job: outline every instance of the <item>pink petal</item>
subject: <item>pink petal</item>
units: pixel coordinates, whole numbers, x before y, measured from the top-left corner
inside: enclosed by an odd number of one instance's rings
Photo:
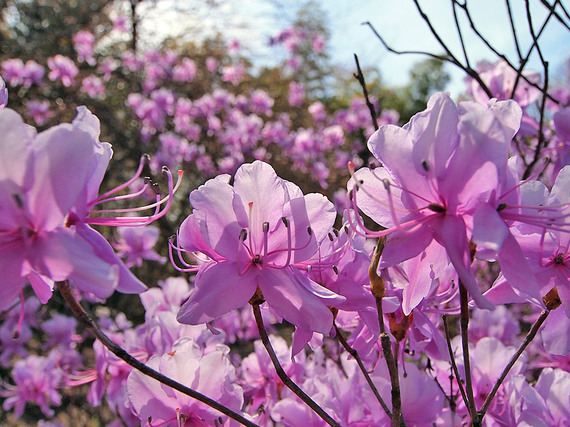
[[[257,287],[255,268],[251,269],[242,276],[238,275],[238,267],[236,262],[222,262],[220,263],[213,263],[201,270],[198,274],[195,281],[196,285],[189,298],[182,306],[177,316],[178,322],[188,324],[199,324],[208,322],[230,311],[246,304],[253,295]]]
[[[465,224],[462,218],[457,216],[444,215],[435,228],[434,237],[441,245],[445,247],[448,255],[460,279],[472,298],[474,299],[478,307],[490,309],[494,307],[482,294],[480,290],[471,268],[469,249],[466,233]]]
[[[368,142],[369,149],[377,159],[381,161],[394,182],[409,191],[402,195],[403,201],[406,206],[410,208],[417,208],[425,206],[425,200],[419,199],[410,195],[412,193],[418,194],[430,200],[438,200],[438,194],[435,192],[431,181],[425,179],[425,173],[419,174],[413,161],[413,141],[408,129],[392,125],[383,126],[371,136]]]
[[[207,227],[201,225],[204,241],[218,253],[229,259],[235,259],[240,233],[244,227],[238,223],[238,219],[234,210],[233,205],[234,192],[232,187],[228,183],[230,175],[222,175],[208,181],[190,194],[190,201],[194,209],[193,214],[199,223],[207,223]]]
[[[410,232],[403,232],[397,231],[391,234],[383,251],[379,266],[379,269],[395,265],[418,255],[428,246],[433,239],[433,230],[431,226],[427,224],[423,224],[417,229]]]
[[[474,214],[473,225],[473,232],[472,241],[477,245],[483,248],[492,250],[498,252],[502,246],[505,240],[510,233],[508,228],[496,209],[494,209],[491,205],[484,203],[479,206]]]
[[[117,285],[118,277],[118,267],[110,264],[101,259],[93,250],[92,246],[80,235],[69,229],[59,229],[49,234],[34,256],[45,269],[38,269],[41,273],[56,281],[71,279],[75,285],[84,291],[91,292],[100,298],[107,298],[113,293]]]
[[[349,181],[347,189],[357,191],[356,197],[358,208],[378,224],[384,227],[389,228],[395,226],[394,217],[390,208],[390,202],[388,198],[391,197],[395,212],[396,217],[399,221],[408,213],[401,201],[401,190],[392,186],[390,189],[390,197],[382,180],[387,179],[389,182],[392,178],[389,174],[387,169],[383,167],[378,167],[372,171],[367,168],[363,168],[357,171]],[[354,181],[356,180],[360,181],[362,189],[357,190]]]
[[[344,299],[321,286],[314,284],[305,276],[291,268],[292,269],[265,269],[258,279],[260,289],[271,308],[279,315],[294,325],[307,330],[328,334],[332,326],[332,314],[327,306],[344,301]]]
[[[143,374],[136,370],[132,370],[127,379],[126,385],[129,401],[139,417],[143,420],[147,420],[152,417],[153,422],[160,423],[176,420],[176,414],[175,409],[178,405],[177,400],[167,395],[162,388],[159,382]],[[158,371],[161,357],[157,355],[152,357],[147,361],[146,365]]]
[[[54,282],[51,280],[34,272],[31,272],[28,277],[31,285],[36,295],[42,304],[46,304],[51,297],[53,292]]]
[[[0,245],[0,270],[2,273],[2,283],[0,287],[0,312],[9,307],[15,302],[20,292],[24,287],[26,280],[22,270],[25,262],[26,256],[23,245],[18,244],[4,246]]]
[[[448,93],[439,92],[433,95],[429,100],[426,110],[419,113],[412,117],[408,126],[414,143],[412,155],[417,174],[425,175],[429,172],[425,170],[426,165],[429,171],[433,170],[437,180],[445,176],[447,163],[459,140],[457,131],[458,117],[457,108]]]
[[[86,224],[78,223],[76,227],[77,234],[80,235],[83,240],[90,245],[95,257],[110,267],[114,266],[118,277],[115,282],[116,290],[123,293],[139,293],[144,292],[147,288],[124,264],[117,255],[106,239],[98,232]]]
[[[40,229],[50,231],[57,227],[62,225],[65,216],[76,202],[81,192],[85,190],[85,183],[93,149],[94,140],[86,133],[67,124],[63,124],[51,128],[37,135],[33,145],[34,153],[34,178],[36,183],[26,195],[29,203],[28,208],[36,226]]]
[[[505,240],[499,253],[499,262],[503,275],[515,292],[526,300],[542,306],[542,299],[540,295],[539,288],[535,276],[530,267],[516,239],[509,233]]]
[[[236,213],[243,212],[245,216],[239,214],[238,219],[243,228],[248,228],[255,248],[260,249],[263,243],[263,223],[268,222],[270,231],[278,227],[281,220],[285,196],[285,191],[281,180],[269,164],[260,161],[256,161],[250,164],[244,164],[237,170],[234,180],[234,190],[238,197],[234,201],[234,209]],[[242,206],[235,206],[238,202]]]

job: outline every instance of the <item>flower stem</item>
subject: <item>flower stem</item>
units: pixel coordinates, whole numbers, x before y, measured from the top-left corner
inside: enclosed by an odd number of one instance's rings
[[[261,340],[274,366],[278,376],[284,384],[308,406],[328,424],[335,427],[340,427],[340,425],[302,390],[291,379],[284,371],[280,363],[270,342],[269,338],[265,329],[260,308],[260,303],[257,301],[250,301],[251,304]]]
[[[501,374],[482,406],[478,414],[481,422],[495,395],[511,369],[524,351],[534,338],[542,325],[550,313],[550,310],[546,309],[541,312],[539,317],[535,322],[515,354],[513,355]]]
[[[57,282],[57,286],[63,298],[75,316],[86,328],[91,333],[110,351],[135,369],[148,376],[155,379],[163,384],[172,388],[205,404],[217,410],[243,425],[251,427],[259,427],[258,425],[250,421],[240,414],[230,409],[210,398],[167,377],[143,364],[110,339],[98,326],[85,310],[76,298],[67,280],[61,282]]]
[[[401,399],[398,370],[396,362],[394,358],[391,346],[390,338],[385,329],[383,313],[382,300],[385,295],[385,285],[384,281],[377,273],[379,261],[386,241],[385,238],[380,238],[377,243],[368,272],[369,276],[372,294],[375,298],[377,310],[380,333],[380,338],[384,357],[386,361],[390,377],[391,385],[392,413],[392,427],[401,427],[406,425],[403,417],[401,405]]]
[[[448,350],[450,357],[450,361],[452,369],[457,381],[458,387],[462,396],[465,406],[468,407],[468,401],[467,397],[457,366],[453,352],[449,331],[447,323],[447,315],[442,315],[443,324],[446,336],[446,341],[448,346]]]
[[[375,385],[372,381],[369,374],[360,357],[357,351],[350,346],[346,340],[342,335],[336,324],[334,324],[337,339],[348,353],[355,359],[368,384],[381,406],[389,417],[392,418],[392,414],[389,409],[387,405],[382,398],[377,389]]]
[[[476,409],[471,375],[469,349],[469,343],[468,330],[469,318],[468,295],[467,290],[460,279],[459,281],[460,299],[460,320],[462,344],[463,355],[464,361],[465,381],[467,400],[467,405],[473,427],[481,427],[481,424],[478,413]]]

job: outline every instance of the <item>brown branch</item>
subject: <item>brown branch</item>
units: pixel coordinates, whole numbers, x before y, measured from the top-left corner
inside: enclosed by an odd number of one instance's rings
[[[481,427],[481,424],[478,413],[476,409],[472,382],[470,365],[469,346],[468,328],[469,320],[468,293],[461,280],[459,280],[460,298],[460,306],[461,310],[460,317],[461,334],[464,363],[465,383],[467,399],[467,405],[473,427]]]
[[[254,298],[252,298],[251,304],[261,340],[272,362],[279,377],[286,387],[287,387],[318,415],[328,424],[335,427],[340,427],[340,424],[337,422],[327,413],[298,386],[293,381],[284,371],[270,342],[268,335],[264,326],[263,320],[260,308],[260,301]]]
[[[448,347],[448,351],[450,356],[450,361],[454,375],[455,375],[461,395],[463,399],[465,406],[468,407],[468,401],[464,386],[463,385],[457,365],[455,361],[455,357],[453,351],[452,345],[451,344],[451,340],[447,323],[447,315],[443,315],[442,317],[446,339]]]
[[[364,97],[372,119],[373,125],[375,130],[378,130],[379,128],[374,105],[370,101],[368,92],[366,86],[365,80],[359,62],[358,57],[355,53],[354,56],[357,68],[357,73],[353,74],[360,84],[362,88]]]
[[[336,324],[333,324],[336,332],[336,337],[343,347],[356,361],[368,384],[376,398],[388,416],[388,417],[392,418],[392,414],[389,409],[387,405],[382,398],[378,391],[361,359],[357,351],[351,347],[343,336],[341,332],[338,328]]]
[[[487,410],[491,403],[499,388],[505,379],[511,369],[527,347],[535,337],[538,331],[551,311],[547,309],[542,311],[541,315],[539,317],[535,322],[515,354],[513,355],[501,374],[482,406],[479,412],[479,419],[481,422]]]

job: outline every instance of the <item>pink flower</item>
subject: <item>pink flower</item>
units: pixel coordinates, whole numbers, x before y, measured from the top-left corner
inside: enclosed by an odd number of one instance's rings
[[[314,53],[318,54],[322,52],[324,48],[325,44],[325,40],[322,36],[318,35],[313,38],[311,46]]]
[[[2,109],[7,105],[8,99],[8,91],[5,83],[3,79],[0,77],[0,109]]]
[[[243,403],[243,391],[235,382],[235,370],[228,358],[229,348],[220,345],[216,351],[203,355],[199,346],[192,339],[184,338],[174,343],[172,352],[159,356],[150,357],[146,365],[173,379],[198,391],[235,411],[240,411]],[[127,380],[128,397],[132,408],[142,421],[150,426],[172,425],[187,426],[203,426],[214,425],[219,418],[226,419],[219,412],[192,398],[161,384],[153,379],[133,370]]]
[[[181,82],[191,82],[195,78],[197,71],[197,67],[195,63],[192,59],[188,58],[183,58],[182,63],[177,65],[173,69],[173,80]]]
[[[105,95],[105,88],[102,81],[99,77],[93,75],[89,75],[82,80],[82,84],[80,90],[82,92],[86,93],[90,97],[96,99],[103,99]]]
[[[305,90],[303,84],[295,82],[291,82],[289,86],[289,98],[288,96],[289,105],[295,107],[302,105],[305,99]]]
[[[247,303],[258,289],[273,311],[293,324],[307,330],[328,334],[332,326],[332,315],[328,307],[337,305],[345,299],[315,283],[300,271],[297,265],[311,258],[317,251],[320,243],[327,235],[334,221],[335,213],[331,203],[320,194],[311,194],[304,196],[298,187],[277,177],[270,165],[259,161],[241,166],[236,173],[233,186],[229,184],[230,175],[220,175],[191,193],[190,200],[194,210],[181,226],[178,238],[180,249],[186,252],[200,252],[209,259],[199,267],[189,267],[188,271],[199,271],[195,281],[196,286],[189,299],[181,308],[178,318],[181,323],[197,324],[210,321]]]
[[[242,81],[245,74],[245,67],[241,64],[231,64],[233,65],[224,66],[222,69],[222,74],[221,81],[228,82],[235,86],[236,86]]]
[[[48,123],[51,118],[52,118],[54,113],[50,110],[50,106],[49,101],[45,100],[41,101],[37,100],[31,100],[25,103],[28,110],[28,115],[32,117],[34,121],[38,126],[42,126]]]
[[[48,58],[47,63],[51,71],[48,75],[48,78],[53,81],[60,79],[62,83],[65,87],[71,86],[75,83],[74,79],[79,71],[72,60],[65,56],[59,54],[52,57]]]
[[[101,297],[110,296],[117,283],[117,269],[98,258],[90,245],[73,230],[64,226],[65,218],[84,190],[93,147],[92,137],[79,126],[66,124],[53,127],[39,134],[31,127],[23,123],[21,117],[11,109],[2,109],[0,113],[0,133],[4,135],[0,143],[0,237],[0,269],[6,276],[0,291],[0,310],[10,305],[28,280],[43,304],[50,298],[53,282],[72,278],[81,288],[89,290]]]
[[[45,70],[43,66],[32,60],[28,60],[24,67],[23,76],[24,82],[24,86],[30,87],[34,84],[39,86],[42,85],[42,81],[45,73]]]
[[[166,258],[161,256],[152,249],[158,240],[160,231],[157,227],[149,226],[144,227],[118,227],[117,230],[119,237],[114,246],[119,252],[119,257],[126,257],[125,263],[127,267],[131,267],[135,265],[142,267],[143,259],[156,261],[162,263],[166,262]]]
[[[379,268],[392,266],[418,255],[435,239],[444,248],[460,279],[481,308],[492,308],[492,304],[482,295],[471,268],[469,243],[473,212],[494,194],[507,168],[507,149],[514,132],[512,127],[520,118],[520,110],[513,101],[500,103],[491,109],[477,109],[461,115],[448,94],[440,93],[431,96],[427,110],[417,114],[402,128],[392,125],[381,126],[368,141],[369,149],[384,167],[371,170],[366,168],[359,170],[349,184],[354,203],[379,224],[389,229],[379,232],[366,232],[367,236],[391,235],[384,250]],[[423,297],[428,289],[422,291]]]
[[[488,87],[492,94],[493,98],[501,100],[513,99],[523,108],[529,105],[536,100],[541,94],[540,90],[530,85],[521,78],[517,78],[517,71],[510,67],[505,61],[501,60],[493,64],[483,61],[477,64],[477,67],[481,78]],[[468,77],[468,90],[472,95],[474,100],[484,105],[489,101],[489,97],[481,88],[478,82]],[[541,77],[539,73],[525,70],[522,74],[531,82],[536,83],[540,83]],[[516,91],[512,93],[514,86],[516,80],[518,80]]]
[[[24,64],[22,60],[18,58],[14,58],[12,59],[8,59],[2,62],[2,75],[6,80],[10,86],[15,87],[23,82],[23,77],[25,72],[24,68]]]
[[[76,33],[73,38],[74,47],[78,55],[78,62],[85,62],[92,66],[96,64],[95,58],[93,57],[94,49],[95,36],[91,32],[83,30]]]
[[[209,72],[213,73],[217,72],[218,68],[218,60],[213,57],[208,57],[206,60],[206,68]]]
[[[129,19],[124,15],[117,15],[113,20],[113,30],[122,33],[128,33],[129,31],[128,27],[127,26],[129,22]]]
[[[19,361],[15,363],[12,375],[15,385],[5,385],[0,391],[0,395],[7,398],[3,404],[3,408],[7,411],[14,408],[14,416],[19,419],[23,414],[27,403],[34,403],[38,405],[45,416],[52,417],[55,413],[49,406],[57,406],[61,405],[61,396],[57,390],[62,384],[62,376],[53,359],[36,356],[30,356],[25,359]]]

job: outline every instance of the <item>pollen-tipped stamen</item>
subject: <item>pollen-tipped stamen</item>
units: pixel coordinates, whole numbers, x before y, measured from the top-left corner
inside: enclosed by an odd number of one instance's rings
[[[96,225],[125,226],[145,226],[155,221],[165,215],[170,208],[174,194],[180,186],[183,172],[178,170],[178,178],[176,184],[174,184],[172,174],[165,166],[162,171],[166,175],[168,184],[168,194],[161,199],[159,194],[157,194],[157,199],[155,203],[148,205],[134,208],[130,208],[109,210],[99,210],[92,213],[130,213],[142,211],[154,208],[155,212],[151,215],[138,217],[89,217],[85,222],[89,224]]]

